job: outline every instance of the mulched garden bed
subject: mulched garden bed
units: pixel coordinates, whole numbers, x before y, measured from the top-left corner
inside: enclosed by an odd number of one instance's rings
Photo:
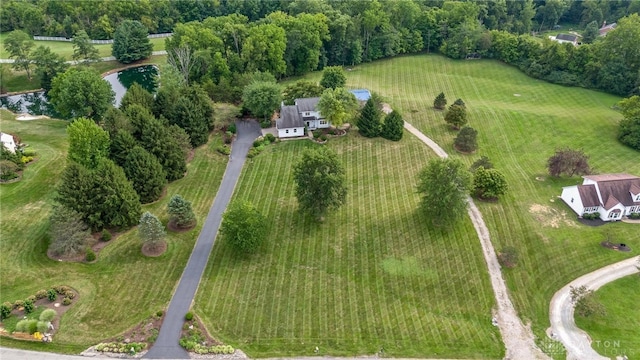
[[[586,219],[579,217],[577,219],[581,224],[594,227],[605,225],[607,222],[604,221],[598,218],[599,219],[595,219],[589,220],[591,219]]]
[[[626,245],[627,244],[621,243],[612,243],[608,241],[604,241],[600,243],[600,245],[606,248],[623,252],[627,252],[631,251],[631,248]]]

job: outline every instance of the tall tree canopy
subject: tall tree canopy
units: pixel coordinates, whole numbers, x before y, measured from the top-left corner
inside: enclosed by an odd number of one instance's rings
[[[287,67],[284,57],[286,46],[286,33],[282,28],[274,24],[263,24],[254,26],[250,28],[243,46],[242,57],[246,65],[246,70],[250,72],[255,71],[265,71],[277,76],[285,74]]]
[[[94,120],[99,121],[107,110],[111,107],[114,100],[115,95],[108,82],[102,79],[96,71],[90,68],[71,68],[53,78],[51,91],[49,93],[49,98],[54,107],[59,113],[68,118],[86,117]]]
[[[256,209],[254,205],[246,201],[236,201],[230,205],[228,209],[224,214],[220,230],[223,240],[230,244],[235,251],[244,254],[253,254],[260,248],[266,237],[268,224],[266,218]]]
[[[426,167],[419,173],[417,191],[422,195],[421,208],[424,212],[432,221],[436,225],[449,225],[464,216],[467,203],[467,195],[471,186],[471,178],[469,173],[464,166],[459,160],[443,159],[438,158],[429,161]]]
[[[355,95],[343,88],[338,88],[334,89],[328,88],[322,94],[317,106],[323,117],[332,123],[333,126],[339,126],[354,119],[357,114],[358,104]]]
[[[15,30],[8,34],[4,41],[4,46],[10,57],[14,59],[13,68],[17,70],[24,70],[27,74],[27,78],[31,81],[31,63],[30,54],[31,50],[35,44],[31,37],[26,32],[19,30]]]
[[[104,158],[108,158],[110,150],[110,141],[109,134],[93,121],[85,118],[78,118],[68,125],[67,132],[69,139],[69,147],[68,156],[69,160],[74,161],[90,169],[96,168],[100,160]]]
[[[404,126],[404,121],[401,114],[395,109],[385,117],[384,122],[382,126],[381,136],[389,140],[398,141],[402,139]]]
[[[91,42],[91,40],[89,36],[85,30],[80,30],[76,32],[72,40],[74,51],[72,57],[75,61],[83,60],[83,62],[91,62],[100,60],[99,52]]]
[[[50,48],[41,45],[31,52],[31,60],[35,67],[35,72],[40,79],[41,86],[48,92],[52,86],[52,80],[60,73],[64,72],[68,67],[63,57],[56,53],[52,52]]]
[[[242,99],[244,106],[251,111],[251,113],[265,120],[269,120],[274,111],[279,108],[282,98],[281,89],[279,85],[274,82],[260,81],[255,81],[244,88]]]
[[[335,89],[339,87],[344,87],[346,84],[346,76],[342,67],[340,66],[330,66],[323,69],[322,77],[320,83],[321,87]]]
[[[372,96],[367,101],[364,106],[361,110],[357,122],[358,130],[361,135],[371,138],[379,135],[381,130],[381,125],[382,111],[378,107]]]
[[[127,177],[132,183],[134,189],[140,198],[141,203],[150,203],[160,198],[166,184],[166,176],[161,164],[156,157],[140,146],[134,146],[127,154],[123,168]]]
[[[295,192],[299,205],[301,211],[313,216],[318,219],[322,219],[329,210],[335,209],[342,205],[345,200],[347,190],[345,184],[345,171],[335,152],[326,147],[317,147],[304,151],[300,160],[294,165],[293,172],[294,180],[296,184]]]
[[[132,20],[124,20],[117,28],[114,35],[114,41],[112,47],[112,55],[121,63],[126,64],[149,57],[151,55],[153,47],[148,38],[148,30],[140,21]]]

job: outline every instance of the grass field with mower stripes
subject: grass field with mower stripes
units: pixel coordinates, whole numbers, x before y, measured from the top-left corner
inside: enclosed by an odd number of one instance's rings
[[[491,326],[491,309],[495,302],[479,244],[469,218],[452,229],[435,229],[427,225],[429,218],[418,211],[419,196],[416,191],[417,172],[434,156],[425,145],[407,133],[401,142],[363,138],[353,131],[349,136],[329,140],[328,146],[337,152],[346,170],[348,193],[344,206],[327,216],[321,225],[299,214],[295,198],[292,167],[305,147],[318,146],[308,141],[287,141],[275,145],[246,164],[234,198],[252,201],[270,222],[267,244],[259,254],[249,259],[235,258],[223,242],[216,244],[195,302],[195,310],[204,320],[209,330],[222,339],[257,357],[273,356],[312,355],[317,345],[322,355],[374,354],[384,348],[384,355],[417,357],[501,358],[504,349],[497,328]]]

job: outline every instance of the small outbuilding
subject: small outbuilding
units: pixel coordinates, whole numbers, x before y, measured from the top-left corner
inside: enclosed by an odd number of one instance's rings
[[[0,132],[0,140],[3,146],[9,150],[10,152],[15,153],[16,149],[16,144],[15,140],[13,136],[9,134]]]

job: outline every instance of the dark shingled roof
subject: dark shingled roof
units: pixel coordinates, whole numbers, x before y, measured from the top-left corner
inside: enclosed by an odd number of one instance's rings
[[[637,195],[638,194],[640,194],[640,185],[636,184],[632,184],[632,186],[630,188],[630,192]]]
[[[605,208],[610,209],[607,206],[611,197],[613,197],[625,206],[631,206],[639,203],[634,201],[630,193],[630,190],[633,185],[640,186],[640,177],[634,177],[632,178],[624,179],[622,180],[598,181],[598,187],[603,200],[607,199],[607,203],[605,204]]]
[[[581,200],[584,207],[591,207],[600,206],[600,202],[596,190],[595,185],[590,184],[588,185],[578,185],[577,187],[579,194]]]
[[[280,113],[280,118],[276,122],[276,127],[279,129],[300,127],[304,127],[304,123],[300,117],[296,105],[290,106],[282,106]]]
[[[317,111],[316,108],[320,98],[319,97],[315,97],[313,98],[305,98],[297,99],[296,98],[295,103],[298,107],[299,112]]]
[[[575,35],[569,34],[565,34],[561,33],[556,36],[556,40],[561,40],[574,42],[577,41],[577,36]]]

